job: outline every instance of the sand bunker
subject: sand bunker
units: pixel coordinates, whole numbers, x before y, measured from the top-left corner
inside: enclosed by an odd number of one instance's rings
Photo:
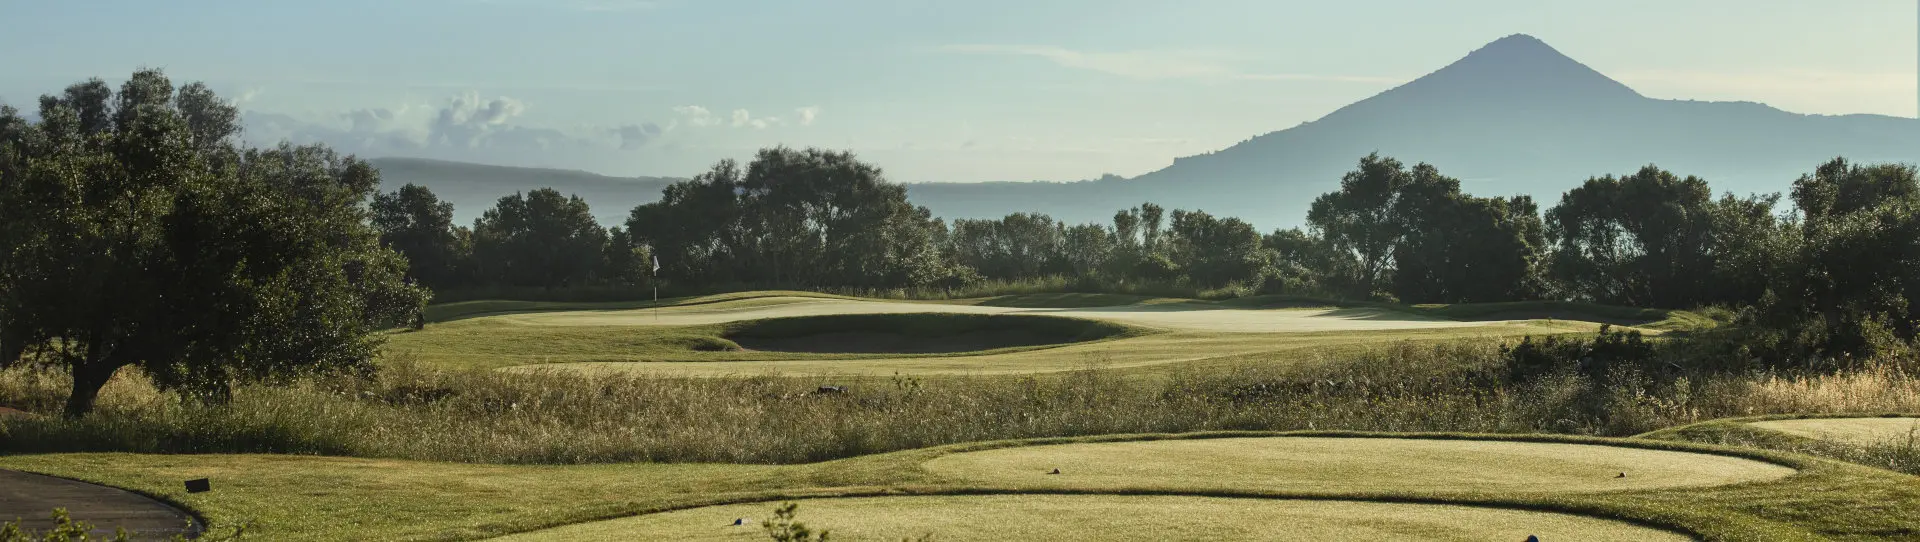
[[[954,353],[1087,342],[1122,335],[1128,332],[1127,326],[1092,320],[1029,315],[916,313],[912,314],[851,314],[782,318],[741,322],[724,333],[724,337],[749,350],[814,353],[896,353],[903,354]]]

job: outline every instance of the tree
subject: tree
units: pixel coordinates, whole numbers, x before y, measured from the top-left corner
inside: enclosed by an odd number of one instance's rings
[[[636,286],[649,284],[651,273],[651,256],[645,247],[636,245],[631,236],[625,229],[618,227],[610,228],[603,258],[605,267],[600,274],[607,280],[619,285]]]
[[[1890,353],[1911,352],[1920,333],[1920,257],[1920,197],[1916,197],[1916,171],[1912,166],[1889,164],[1856,167],[1842,159],[1829,162],[1795,183],[1792,195],[1801,216],[1796,227],[1783,225],[1775,230],[1778,234],[1755,250],[1776,269],[1759,310],[1765,324],[1785,335],[1781,353],[1800,359],[1836,359],[1848,354],[1859,360]]]
[[[1097,224],[1083,224],[1068,226],[1061,224],[1061,250],[1064,260],[1075,275],[1083,277],[1090,276],[1105,268],[1115,249],[1113,236],[1104,226]]]
[[[438,199],[428,188],[410,183],[392,192],[375,194],[371,206],[371,222],[381,233],[382,243],[408,258],[410,274],[426,286],[438,289],[466,285],[471,247],[463,243],[465,236],[453,222],[453,204]]]
[[[1267,253],[1262,250],[1260,236],[1251,225],[1237,218],[1216,218],[1206,212],[1175,210],[1167,233],[1167,252],[1174,263],[1184,270],[1193,285],[1204,287],[1220,287],[1236,283],[1246,284],[1256,281],[1267,263]]]
[[[975,269],[986,278],[1010,280],[1030,279],[1067,272],[1072,268],[1063,251],[1064,228],[1049,215],[1033,213],[1012,213],[998,220],[959,219],[954,221],[950,242],[949,253],[956,262]]]
[[[1818,167],[1812,175],[1804,175],[1793,184],[1792,198],[1808,224],[1873,208],[1888,202],[1920,198],[1920,183],[1914,166],[1901,164],[1886,164],[1863,166],[1851,164],[1845,158],[1837,158]]]
[[[1359,275],[1359,263],[1350,251],[1342,250],[1323,238],[1298,228],[1275,231],[1263,237],[1261,244],[1271,255],[1270,278],[1261,286],[1264,291],[1276,293],[1303,294],[1365,295],[1364,291],[1356,292],[1356,285],[1350,281]]]
[[[1683,178],[1649,165],[1631,176],[1593,178],[1563,195],[1560,203],[1547,212],[1547,233],[1554,246],[1550,274],[1574,297],[1600,302],[1647,307],[1688,307],[1705,300],[1714,271],[1712,198],[1707,182],[1692,176]]]
[[[1533,298],[1543,290],[1537,269],[1544,243],[1538,210],[1529,197],[1503,198],[1481,198],[1455,193],[1433,198],[1405,221],[1403,237],[1394,250],[1393,292],[1401,301],[1421,303],[1458,303],[1508,301]]]
[[[918,255],[931,253],[931,214],[908,203],[905,187],[887,180],[879,168],[859,160],[850,153],[813,149],[799,150],[779,147],[759,151],[741,182],[748,229],[754,237],[775,284],[788,283],[810,286],[832,284],[865,287],[894,286],[920,274],[909,269],[927,262]]]
[[[734,160],[721,160],[708,171],[664,188],[660,201],[640,205],[631,211],[625,226],[635,244],[649,247],[651,256],[659,259],[664,277],[691,283],[721,284],[749,281],[751,249],[744,219],[742,172]]]
[[[159,70],[141,70],[112,97],[97,80],[70,87],[64,97],[43,97],[39,121],[0,140],[0,153],[14,163],[0,183],[0,200],[10,252],[0,266],[0,296],[11,332],[42,346],[42,359],[70,369],[74,383],[65,410],[70,417],[91,412],[101,386],[122,367],[140,366],[161,386],[215,399],[224,397],[232,381],[280,378],[307,371],[366,370],[381,340],[378,331],[403,321],[425,305],[426,292],[404,284],[404,259],[380,245],[363,207],[379,182],[375,169],[317,146],[241,151],[232,144],[233,125],[191,120],[221,119],[231,107],[195,94],[182,102]]]
[[[844,152],[779,147],[761,150],[744,171],[732,160],[721,161],[708,172],[664,189],[662,201],[635,207],[626,225],[636,242],[651,248],[674,279],[707,284],[731,282],[767,285],[877,287],[919,285],[941,280],[951,271],[939,260],[936,242],[943,226],[924,208],[909,204],[904,187],[886,180],[879,169]]]
[[[586,284],[600,269],[607,233],[594,219],[587,203],[577,196],[565,196],[550,187],[501,197],[495,207],[484,212],[473,228],[473,250],[475,263],[481,276],[507,285],[552,288]]]
[[[1357,169],[1344,175],[1340,190],[1317,197],[1310,207],[1307,222],[1321,237],[1340,249],[1353,253],[1360,264],[1355,282],[1369,294],[1381,290],[1390,277],[1393,252],[1403,232],[1396,215],[1405,213],[1399,202],[1404,189],[1412,180],[1404,165],[1395,159],[1374,153],[1360,160]]]

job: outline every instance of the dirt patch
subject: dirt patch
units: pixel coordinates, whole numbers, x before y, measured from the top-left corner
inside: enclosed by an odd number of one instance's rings
[[[738,338],[734,341],[745,349],[759,351],[817,353],[891,353],[916,354],[971,352],[1004,348],[1063,344],[1076,342],[1065,338],[1048,336],[1028,330],[1002,329],[964,332],[950,335],[929,337],[892,333],[870,332],[834,332],[783,338]]]

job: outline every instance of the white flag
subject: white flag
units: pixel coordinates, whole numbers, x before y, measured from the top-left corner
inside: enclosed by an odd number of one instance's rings
[[[652,257],[652,271],[655,275],[659,271],[660,267],[658,260],[657,255]]]

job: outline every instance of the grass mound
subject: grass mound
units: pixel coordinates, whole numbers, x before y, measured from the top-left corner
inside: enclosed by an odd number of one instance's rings
[[[1682,534],[1611,520],[1560,513],[1450,505],[1387,503],[1356,501],[1265,499],[1191,496],[1086,495],[972,495],[811,499],[799,501],[798,520],[813,530],[829,529],[834,540],[897,540],[923,538],[942,541],[996,540],[1523,540],[1535,535],[1544,540],[1690,541]],[[570,526],[503,538],[510,541],[644,539],[712,541],[766,539],[758,522],[771,514],[774,502],[699,508]]]
[[[1005,448],[948,455],[925,463],[932,472],[975,482],[1020,487],[1079,488],[1176,487],[1242,491],[1324,491],[1548,493],[1574,493],[1688,487],[1706,487],[1780,478],[1793,474],[1795,469],[1760,461],[1719,455],[1590,444],[1485,440],[1401,438],[1267,437],[1158,440],[1066,444]]]
[[[811,353],[883,353],[916,354],[969,352],[1087,342],[1133,334],[1132,328],[1110,322],[1045,316],[941,313],[910,313],[906,314],[849,314],[763,319],[730,324],[721,337],[750,350]]]
[[[1749,424],[1760,428],[1802,437],[1862,445],[1871,445],[1900,440],[1913,440],[1920,434],[1920,418],[1910,417],[1865,417],[1861,418],[1811,418],[1757,421]]]

